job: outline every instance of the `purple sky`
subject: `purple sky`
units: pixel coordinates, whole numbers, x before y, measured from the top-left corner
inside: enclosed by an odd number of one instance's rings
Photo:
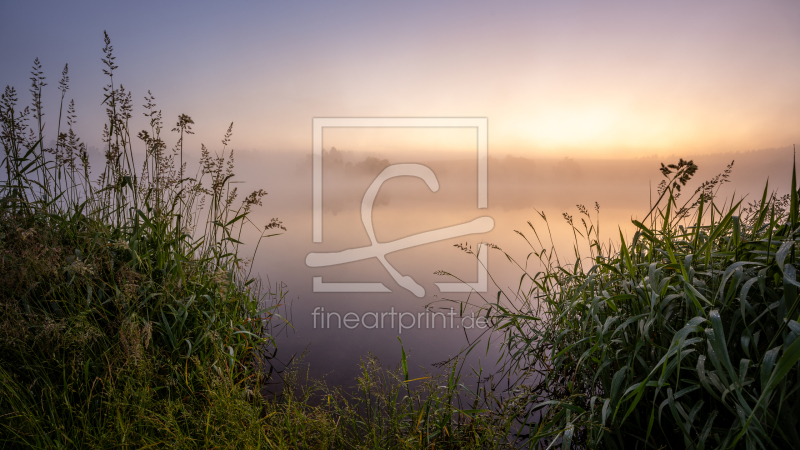
[[[98,145],[103,122],[101,53],[103,30],[110,32],[119,68],[115,79],[132,91],[137,107],[150,88],[170,125],[184,112],[196,120],[194,142],[217,143],[232,120],[236,148],[311,151],[311,117],[350,116],[489,117],[491,148],[502,153],[541,155],[633,156],[682,150],[705,153],[792,145],[800,136],[800,3],[787,1],[731,2],[410,2],[126,2],[3,2],[0,11],[4,25],[0,28],[2,85],[13,84],[28,103],[28,71],[35,56],[41,59],[49,83],[44,94],[47,127],[54,128],[57,117],[57,84],[63,64],[70,63],[71,88],[67,97],[75,98],[79,117],[78,133],[88,142]],[[133,130],[145,127],[138,107]]]

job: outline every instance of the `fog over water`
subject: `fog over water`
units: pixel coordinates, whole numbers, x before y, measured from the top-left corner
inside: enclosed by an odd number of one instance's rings
[[[235,153],[237,179],[245,181],[240,186],[241,195],[263,187],[269,194],[251,217],[256,224],[265,225],[273,216],[281,219],[288,231],[262,241],[253,263],[253,272],[287,289],[285,313],[293,326],[277,336],[279,359],[287,360],[308,350],[304,362],[309,364],[313,376],[325,376],[329,382],[350,385],[357,373],[359,359],[372,352],[385,364],[396,365],[401,357],[398,336],[402,339],[415,375],[457,354],[482,333],[475,323],[467,333],[458,316],[431,315],[458,307],[445,299],[467,300],[467,294],[441,293],[435,283],[458,281],[433,272],[446,271],[470,283],[478,280],[478,259],[454,246],[463,243],[475,250],[480,242],[490,242],[503,250],[490,250],[487,269],[491,277],[484,299],[495,300],[499,288],[513,293],[522,272],[503,255],[503,251],[523,263],[531,248],[514,230],[519,230],[536,243],[529,220],[546,246],[551,246],[547,226],[538,212],[546,214],[554,246],[563,264],[575,262],[574,236],[561,213],[569,213],[581,229],[580,218],[599,224],[601,241],[618,243],[620,230],[629,238],[635,231],[630,219],[644,219],[657,195],[661,163],[677,163],[679,157],[694,160],[700,169],[684,190],[686,197],[703,181],[713,178],[735,160],[729,183],[723,185],[717,198],[730,200],[732,195],[750,194],[746,202],[759,198],[768,177],[771,191],[787,192],[791,176],[792,149],[787,148],[714,155],[693,155],[689,152],[633,159],[546,158],[507,156],[490,148],[488,168],[488,209],[477,209],[477,163],[474,153],[368,152],[326,149],[323,159],[323,243],[312,243],[312,189],[311,152],[266,152],[242,151]],[[373,226],[378,242],[385,242],[490,216],[495,226],[489,233],[470,235],[396,251],[385,258],[400,274],[410,276],[426,290],[421,299],[399,285],[375,257],[331,267],[309,267],[305,260],[311,252],[333,252],[371,245],[360,214],[362,197],[382,168],[395,163],[422,163],[434,172],[441,188],[433,193],[422,180],[411,177],[393,178],[382,185],[373,207]],[[391,292],[367,293],[326,293],[313,291],[313,278],[321,276],[324,282],[382,282]],[[483,367],[485,376],[497,362],[499,341],[488,346],[485,335],[472,353],[468,364]],[[245,235],[245,256],[253,250],[256,232]],[[585,241],[579,238],[578,252],[585,257],[590,253]],[[340,324],[346,313],[354,313],[360,319]],[[577,204],[585,205],[591,217],[579,214]],[[402,331],[397,322],[399,313],[405,313]],[[535,273],[539,268],[531,259],[528,272]],[[469,301],[480,304],[483,300],[473,293]],[[322,310],[332,321],[324,325]],[[382,313],[384,324],[377,326]]]

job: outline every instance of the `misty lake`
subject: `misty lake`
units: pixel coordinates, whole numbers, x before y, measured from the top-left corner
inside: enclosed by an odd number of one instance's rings
[[[476,160],[445,154],[413,155],[326,151],[323,169],[323,243],[312,242],[312,191],[310,154],[240,152],[237,156],[237,178],[245,181],[240,192],[263,188],[269,192],[262,208],[255,209],[252,220],[262,226],[278,216],[288,231],[263,240],[253,262],[253,274],[258,274],[275,289],[284,289],[286,299],[279,311],[292,325],[275,327],[278,350],[275,363],[278,367],[306,353],[302,359],[312,377],[326,379],[329,383],[350,386],[357,375],[359,361],[371,353],[385,365],[397,366],[401,354],[399,336],[408,355],[413,377],[435,369],[434,364],[453,357],[479,339],[466,364],[486,376],[496,370],[501,353],[500,340],[489,340],[489,331],[481,320],[474,320],[469,309],[461,317],[457,300],[479,305],[496,300],[500,288],[511,297],[518,285],[523,271],[503,254],[507,253],[523,266],[532,249],[517,230],[539,249],[531,223],[545,247],[553,246],[562,263],[576,261],[575,236],[562,213],[568,213],[579,230],[583,229],[582,219],[600,226],[600,237],[605,243],[619,241],[620,230],[629,240],[635,230],[630,220],[646,216],[661,177],[658,165],[677,161],[678,157],[613,160],[560,158],[538,159],[507,156],[489,156],[488,209],[476,208]],[[400,286],[375,257],[330,267],[308,267],[307,258],[310,253],[334,252],[371,245],[360,214],[361,201],[368,187],[387,164],[422,163],[433,171],[439,182],[439,192],[432,192],[422,180],[411,177],[394,178],[383,184],[375,200],[372,217],[377,242],[386,242],[467,222],[483,216],[491,217],[495,225],[490,232],[465,236],[405,249],[386,255],[387,263],[425,288],[423,298]],[[760,193],[769,175],[771,186],[785,186],[790,173],[782,169],[792,152],[785,149],[737,154],[693,157],[700,168],[695,184],[717,175],[735,158],[732,182],[723,186],[722,195]],[[459,243],[476,251],[482,241],[498,246],[488,252],[488,285],[485,293],[442,293],[436,283],[459,282],[455,278],[434,273],[444,271],[470,284],[478,281],[478,259],[455,246]],[[390,292],[314,292],[314,277],[326,282],[382,283]],[[245,235],[245,255],[251,254],[258,234]],[[577,236],[581,258],[590,254],[586,240]],[[528,272],[534,274],[538,269],[535,258],[528,260]],[[578,211],[578,204],[587,206],[589,218]],[[549,230],[539,211],[546,214]]]

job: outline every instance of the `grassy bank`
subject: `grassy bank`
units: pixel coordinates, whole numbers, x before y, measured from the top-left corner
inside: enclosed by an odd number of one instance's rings
[[[252,400],[259,387],[259,352],[271,344],[263,323],[270,318],[270,295],[247,272],[236,237],[248,223],[247,213],[261,202],[262,190],[238,202],[231,182],[233,154],[227,147],[231,128],[216,155],[205,149],[198,173],[189,177],[182,161],[184,135],[191,132],[192,119],[182,114],[176,124],[177,144],[170,150],[162,137],[163,121],[151,95],[146,98],[150,129],[139,132],[135,143],[128,125],[133,112],[132,96],[114,80],[115,64],[112,46],[106,35],[103,62],[109,85],[104,87],[107,118],[103,138],[106,163],[93,178],[85,146],[71,129],[77,117],[73,102],[66,103],[69,86],[68,67],[62,73],[55,148],[45,148],[43,97],[47,83],[37,58],[32,73],[33,105],[21,107],[14,89],[7,86],[1,100],[4,183],[0,192],[0,355],[0,432],[6,448],[139,448],[169,445],[177,448],[222,447],[237,441],[244,447],[264,445],[259,404]],[[266,226],[267,233],[281,227],[276,220]],[[134,145],[145,149],[134,153]]]
[[[795,172],[787,194],[779,197],[766,185],[762,195],[747,205],[740,200],[721,200],[717,194],[733,168],[689,191],[697,168],[691,161],[660,167],[664,177],[655,206],[628,241],[620,232],[617,245],[601,244],[598,215],[579,205],[578,216],[563,215],[576,240],[568,265],[548,242],[549,226],[545,213],[540,213],[543,224],[520,233],[532,250],[519,266],[525,273],[517,292],[502,292],[483,309],[502,336],[509,372],[522,377],[518,392],[518,425],[529,448],[544,448],[552,444],[565,448],[800,448],[797,425],[800,418],[800,329],[796,250],[800,223]],[[530,274],[525,269],[533,259],[544,269]]]

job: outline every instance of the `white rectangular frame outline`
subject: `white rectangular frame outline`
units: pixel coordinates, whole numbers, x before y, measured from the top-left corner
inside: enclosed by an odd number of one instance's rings
[[[477,128],[478,188],[478,209],[484,209],[488,207],[488,118],[482,118],[312,118],[312,243],[322,243],[322,139],[323,129],[331,127],[348,128]]]

